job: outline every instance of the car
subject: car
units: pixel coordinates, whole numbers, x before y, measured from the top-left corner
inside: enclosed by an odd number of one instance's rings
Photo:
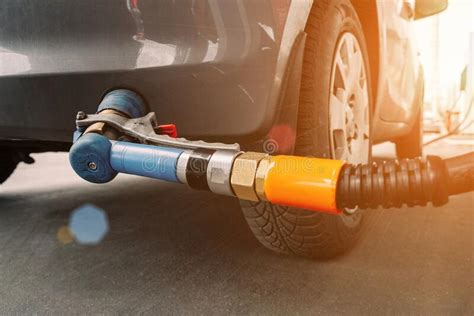
[[[113,89],[127,88],[142,96],[150,110],[157,113],[158,123],[175,123],[180,135],[192,139],[241,143],[242,149],[346,160],[354,164],[370,162],[372,144],[388,141],[395,142],[399,158],[410,158],[422,155],[423,72],[417,53],[413,27],[415,20],[440,12],[446,8],[447,0],[234,0],[117,0],[48,1],[3,0],[0,5],[0,182],[5,181],[19,162],[33,163],[30,153],[49,151],[67,151],[71,145],[76,113],[81,109],[92,114],[104,95]],[[274,251],[318,258],[335,256],[349,249],[360,234],[363,217],[362,211],[354,210],[338,216],[276,206],[263,202],[242,202],[241,206],[250,228],[260,242]]]

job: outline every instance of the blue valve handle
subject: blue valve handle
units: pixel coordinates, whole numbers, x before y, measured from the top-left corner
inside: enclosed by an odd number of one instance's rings
[[[110,140],[104,136],[97,134],[91,133],[83,136],[74,144],[70,151],[70,161],[71,165],[78,175],[88,181],[95,183],[106,183],[114,179],[117,173],[124,173],[158,179],[173,182],[178,182],[177,171],[177,165],[178,159],[184,150],[176,148],[155,146]]]
[[[112,143],[110,151],[110,164],[113,169],[118,172],[158,179],[173,182],[179,182],[177,176],[177,164],[179,156],[185,151],[177,148],[155,146],[116,141]]]
[[[117,171],[113,169],[110,163],[110,152],[112,145],[111,141],[107,138],[98,134],[90,133],[82,136],[74,143],[70,150],[69,157],[70,163],[75,172],[81,177],[86,180],[93,183],[106,183],[112,180],[116,177]]]
[[[82,136],[77,135],[77,139],[70,151],[69,159],[72,166],[78,175],[88,181],[95,183],[105,183],[111,181],[119,172],[137,175],[174,182],[179,182],[176,173],[176,169],[178,158],[184,150],[175,148],[154,146],[117,141],[112,141],[104,136],[93,133],[82,135],[83,131],[79,131]],[[98,113],[109,108],[120,112],[131,118],[143,117],[147,111],[145,103],[137,93],[124,89],[118,89],[110,92],[104,97],[98,107]]]

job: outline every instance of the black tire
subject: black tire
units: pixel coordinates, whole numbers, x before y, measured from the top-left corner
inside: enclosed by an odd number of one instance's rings
[[[419,104],[419,108],[415,123],[410,133],[400,138],[395,142],[396,146],[396,151],[398,159],[410,159],[420,157],[423,155],[423,107],[424,93],[422,93],[418,100]]]
[[[358,40],[363,52],[367,76],[369,76],[368,58],[362,29],[355,10],[348,0],[329,1],[325,0],[317,0],[313,6],[306,29],[308,35],[305,50],[304,65],[300,98],[296,150],[295,154],[302,156],[312,156],[328,158],[332,157],[329,127],[329,99],[332,64],[337,43],[340,35],[345,32],[352,32]],[[354,244],[360,234],[362,222],[362,215],[360,211],[348,220],[342,216],[337,216],[293,208],[276,206],[269,203],[255,203],[242,201],[241,205],[249,226],[256,237],[265,247],[277,252],[315,258],[330,258],[345,252]]]
[[[0,184],[1,184],[6,181],[16,168],[18,161],[13,153],[7,148],[1,148],[0,146]]]

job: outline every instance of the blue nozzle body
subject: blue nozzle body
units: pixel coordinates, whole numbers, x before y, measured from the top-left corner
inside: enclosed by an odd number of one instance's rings
[[[84,129],[78,129],[74,134],[74,145],[71,147],[69,157],[71,165],[78,175],[88,181],[95,183],[105,183],[110,181],[117,175],[117,171],[112,168],[110,159],[112,143],[109,139],[101,135],[92,133],[88,133],[84,135]],[[117,89],[106,94],[99,105],[97,112],[100,112],[106,109],[112,109],[118,111],[131,118],[137,118],[143,116],[147,113],[146,105],[143,99],[138,94],[133,91],[125,89]]]

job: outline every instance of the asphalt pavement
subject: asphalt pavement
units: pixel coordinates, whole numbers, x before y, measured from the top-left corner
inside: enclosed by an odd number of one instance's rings
[[[189,190],[177,185],[122,175],[108,185],[88,184],[77,177],[68,165],[67,153],[48,153],[33,156],[38,162],[33,165],[21,164],[13,176],[0,189],[0,314],[177,314],[181,315],[196,314],[312,315],[319,314],[378,314],[474,315],[474,193],[452,197],[450,205],[439,208],[428,207],[368,211],[362,238],[352,251],[334,260],[314,261],[275,254],[260,246],[251,233],[234,199]],[[86,204],[105,211],[108,230],[103,239],[94,246],[70,239],[66,229],[76,210]],[[473,150],[472,146],[452,141],[432,145],[428,151],[446,156]],[[384,149],[379,155],[391,156],[391,152]]]

